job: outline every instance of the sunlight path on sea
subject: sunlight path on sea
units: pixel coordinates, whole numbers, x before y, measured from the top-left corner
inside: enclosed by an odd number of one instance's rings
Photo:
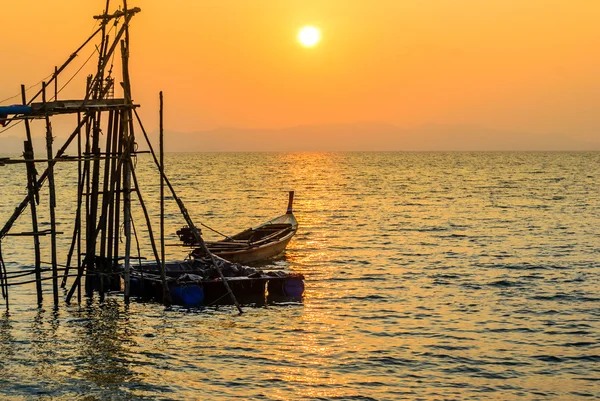
[[[48,285],[44,310],[35,308],[34,285],[11,289],[11,311],[0,316],[0,391],[5,399],[148,399],[181,400],[208,399],[363,399],[482,400],[599,399],[600,315],[598,308],[600,217],[600,153],[382,153],[290,153],[172,154],[167,156],[167,172],[195,220],[232,234],[285,211],[288,190],[296,190],[295,212],[301,227],[283,257],[260,266],[303,273],[307,279],[304,302],[245,308],[245,314],[237,317],[230,306],[191,311],[179,308],[165,311],[160,305],[137,303],[125,306],[118,294],[99,304],[98,299],[52,311]],[[10,177],[22,172],[9,165],[0,170],[0,221],[5,221],[25,189]],[[140,155],[137,166],[154,224],[158,224],[158,180],[150,158]],[[67,234],[72,228],[74,171],[61,166],[59,221]],[[11,269],[31,265],[31,245],[26,239],[13,238],[3,242],[2,252]],[[168,243],[177,243],[176,230],[183,224],[171,199],[167,207]],[[133,214],[141,236],[143,254],[150,254],[140,212]],[[171,245],[168,249],[169,259],[184,258],[185,250]],[[59,257],[65,258],[70,235],[61,236]],[[24,218],[17,228],[25,230],[30,223]],[[206,238],[218,236],[203,228]],[[46,244],[43,259],[49,260]]]

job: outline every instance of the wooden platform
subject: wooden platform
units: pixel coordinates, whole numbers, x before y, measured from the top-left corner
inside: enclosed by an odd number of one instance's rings
[[[80,112],[95,111],[102,111],[119,110],[134,109],[140,106],[133,104],[128,104],[125,99],[122,98],[118,99],[105,99],[82,101],[84,100],[63,100],[44,103],[43,102],[31,103],[32,112],[27,117],[35,117],[44,116],[48,114],[52,115],[59,114],[71,114]]]

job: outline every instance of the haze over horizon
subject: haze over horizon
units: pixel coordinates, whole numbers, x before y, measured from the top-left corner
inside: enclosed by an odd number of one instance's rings
[[[432,0],[408,1],[382,0],[372,3],[356,0],[253,1],[217,0],[161,2],[157,0],[129,1],[143,10],[131,22],[131,72],[134,100],[149,133],[158,130],[158,91],[165,92],[165,130],[177,139],[168,148],[197,151],[312,150],[599,150],[600,114],[597,110],[600,103],[600,27],[597,23],[600,1],[518,0]],[[101,13],[106,1],[34,0],[28,5],[27,18],[22,18],[22,5],[13,2],[3,6],[3,61],[0,65],[0,101],[18,93],[22,83],[29,87],[53,72],[90,35],[94,16]],[[65,72],[59,87],[75,74],[73,81],[58,95],[61,99],[82,98],[87,74],[96,67],[92,61],[75,75],[94,49],[86,48]],[[23,127],[0,133],[0,152],[21,151]],[[302,46],[297,39],[299,28],[310,25],[320,29],[320,41],[311,47]],[[53,133],[60,139],[68,136],[74,118],[56,120]],[[34,136],[42,136],[43,124],[35,124]],[[120,81],[120,65],[114,65],[113,76]],[[18,97],[1,103],[10,104],[20,101]]]

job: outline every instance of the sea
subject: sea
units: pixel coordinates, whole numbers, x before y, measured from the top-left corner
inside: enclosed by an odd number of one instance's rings
[[[66,305],[64,300],[73,278],[61,292],[59,307],[54,309],[50,281],[44,282],[44,305],[38,309],[34,283],[9,287],[9,310],[0,298],[0,400],[600,400],[600,152],[351,152],[343,153],[166,153],[166,171],[176,192],[207,239],[218,239],[216,231],[232,234],[286,212],[288,191],[295,190],[294,210],[300,227],[283,256],[257,266],[262,269],[302,273],[306,280],[303,300],[245,305],[241,316],[231,304],[193,309],[136,301],[126,304],[120,294],[112,294],[102,301],[96,296]],[[76,209],[77,163],[65,162],[56,168],[59,263],[64,266],[71,240]],[[6,221],[26,193],[24,165],[0,166],[0,225]],[[136,161],[137,177],[156,232],[159,219],[159,177],[150,154],[141,154]],[[0,248],[8,271],[24,271],[33,265],[32,237],[4,237]],[[166,247],[169,260],[184,259],[187,251],[179,245],[175,231],[185,224],[170,192],[166,200]],[[151,258],[147,229],[136,199],[133,214],[141,256]],[[45,187],[40,196],[40,228],[49,229],[48,198]],[[31,215],[27,209],[10,232],[31,231]],[[50,237],[42,237],[42,259],[48,267]]]

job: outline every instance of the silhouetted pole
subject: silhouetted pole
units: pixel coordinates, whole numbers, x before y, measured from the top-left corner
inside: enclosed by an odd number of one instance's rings
[[[119,126],[120,128],[119,111],[114,113],[112,146],[110,153],[112,157],[110,161],[110,174],[108,210],[107,223],[108,223],[107,232],[107,250],[106,257],[112,274],[115,262],[114,253],[114,240],[116,235],[114,231],[114,219],[115,209],[118,214],[118,206],[116,206],[116,202],[115,191],[119,190],[117,186],[118,178],[117,165],[119,161],[117,157],[120,150],[118,146],[120,143]]]
[[[58,68],[59,67],[55,66],[54,77],[54,100],[57,101],[58,99]]]
[[[124,273],[124,300],[128,304],[130,295],[130,276],[131,228],[131,163],[130,161],[133,144],[130,135],[130,113],[126,110],[123,114],[121,129],[123,133],[124,150],[123,167],[123,216],[125,240]],[[131,104],[130,86],[128,68],[128,44],[125,40],[121,40],[121,49],[124,93],[126,104]],[[128,12],[124,1],[124,12]],[[126,32],[128,32],[127,28],[125,27]]]
[[[170,295],[166,279],[165,247],[164,222],[164,180],[162,172],[164,172],[164,140],[163,117],[163,92],[161,91],[159,96],[160,100],[160,139],[159,143],[160,151],[160,168],[161,172],[160,187],[160,227],[161,249],[161,261],[160,270],[163,293],[163,302],[166,306],[170,306],[171,302]]]
[[[78,145],[78,176],[81,184],[78,188],[78,193],[77,200],[78,198],[77,219],[76,223],[77,227],[77,258],[78,274],[82,269],[81,234],[81,207],[83,192],[84,177],[83,176],[83,164],[81,159],[82,155],[82,151],[81,128],[82,124],[81,113],[78,113],[78,126],[77,135]],[[81,304],[81,287],[80,283],[77,287],[77,294],[78,304]]]
[[[93,157],[91,181],[91,192],[89,198],[89,208],[86,225],[87,230],[86,239],[86,285],[85,283],[86,296],[92,297],[94,288],[97,283],[98,272],[99,274],[96,258],[96,247],[97,241],[96,222],[98,213],[99,191],[100,161],[100,154],[99,139],[100,135],[99,116],[94,117],[92,125],[92,151]]]
[[[47,112],[45,116],[46,128],[46,142],[48,162],[48,179],[50,203],[49,207],[50,215],[51,243],[52,284],[54,305],[58,307],[58,276],[56,242],[56,218],[55,214],[56,200],[55,192],[54,171],[53,164],[51,160],[53,156],[53,152],[52,145],[53,141],[51,124]],[[42,88],[42,102],[46,105],[46,83],[43,81]]]
[[[39,201],[37,191],[37,184],[34,160],[34,154],[32,144],[29,121],[26,117],[24,120],[25,124],[27,139],[24,143],[24,158],[30,161],[26,163],[27,169],[28,196],[31,201],[30,203],[32,219],[32,226],[34,243],[35,263],[36,286],[38,306],[42,305],[43,300],[41,280],[41,264],[39,235],[36,205]],[[26,97],[25,86],[21,85],[22,104],[27,105]]]
[[[108,236],[107,229],[108,212],[111,192],[109,192],[111,151],[112,147],[113,135],[118,134],[113,132],[113,120],[116,113],[113,111],[109,111],[108,128],[106,136],[104,162],[104,170],[102,196],[101,212],[97,231],[100,236],[100,264],[101,268],[100,275],[100,299],[103,300],[105,289],[105,279],[109,264],[106,257],[107,253],[107,240]]]

